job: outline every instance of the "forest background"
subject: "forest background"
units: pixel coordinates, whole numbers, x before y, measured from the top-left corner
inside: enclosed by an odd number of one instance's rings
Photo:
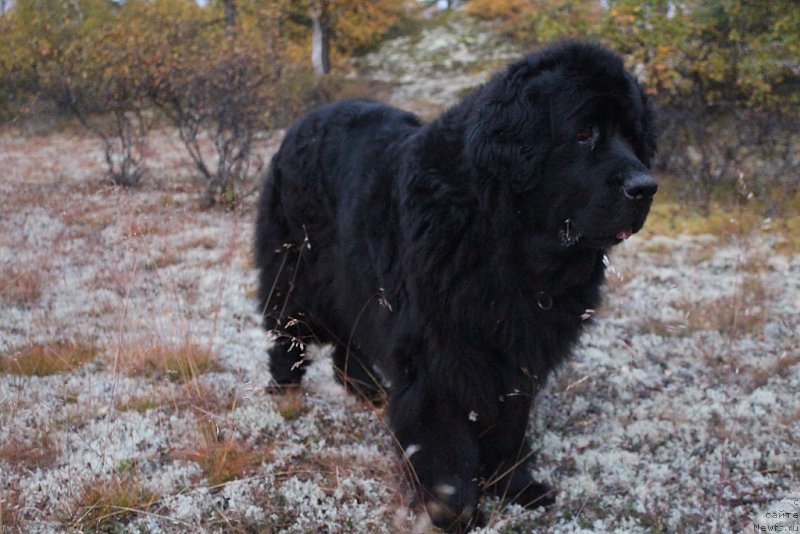
[[[707,216],[714,201],[730,204],[757,197],[759,211],[773,217],[798,201],[800,109],[800,5],[791,0],[752,2],[741,0],[472,0],[465,2],[413,2],[402,0],[220,0],[199,4],[191,0],[73,0],[3,0],[0,10],[0,120],[13,123],[40,117],[73,117],[104,146],[108,178],[119,185],[134,186],[146,175],[149,136],[153,128],[166,125],[176,128],[199,177],[206,182],[206,202],[233,202],[244,192],[261,167],[253,164],[255,140],[276,131],[309,108],[335,98],[381,94],[376,84],[360,79],[352,60],[396,36],[411,35],[446,19],[455,4],[473,18],[489,21],[491,29],[529,50],[569,36],[597,40],[622,53],[657,105],[661,136],[658,165],[667,177],[675,177],[671,190]],[[209,155],[201,149],[203,137],[215,146]],[[486,70],[501,66],[487,61]]]

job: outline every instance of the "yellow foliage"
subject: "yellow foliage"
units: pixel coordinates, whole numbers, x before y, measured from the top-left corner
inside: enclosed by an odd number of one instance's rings
[[[406,12],[406,2],[402,0],[315,0],[315,8],[323,12],[331,27],[331,59],[334,65],[343,66],[348,58],[374,44],[392,28],[401,22]],[[311,46],[311,17],[308,0],[283,0],[284,17],[282,27],[288,38],[286,45],[287,54],[295,64],[309,65]]]
[[[540,43],[547,42],[564,37],[591,37],[598,24],[601,13],[599,4],[595,2],[568,0],[472,0],[467,5],[467,12],[475,17],[487,20],[502,20],[509,34],[522,40]]]
[[[474,0],[467,4],[466,10],[470,15],[487,20],[499,19],[501,18],[507,21],[509,25],[514,26],[524,21],[524,18],[528,16],[534,7],[533,3],[529,0]]]
[[[466,10],[477,18],[499,20],[510,35],[530,43],[543,44],[565,37],[578,37],[602,40],[628,57],[631,63],[644,67],[648,92],[664,99],[682,98],[687,92],[701,86],[710,105],[724,99],[739,98],[748,108],[775,105],[791,106],[800,103],[800,91],[776,94],[776,87],[784,85],[787,78],[798,79],[791,65],[796,66],[800,48],[800,5],[794,0],[776,0],[769,2],[749,2],[745,0],[692,0],[677,3],[660,0],[614,0],[605,10],[596,0],[470,0]]]

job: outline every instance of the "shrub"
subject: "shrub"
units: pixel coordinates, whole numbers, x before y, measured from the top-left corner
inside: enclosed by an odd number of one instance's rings
[[[270,111],[277,106],[274,89],[283,69],[284,60],[278,30],[278,10],[276,6],[262,7],[254,17],[237,22],[236,26],[224,26],[216,19],[205,21],[199,18],[178,22],[164,34],[155,36],[168,48],[157,56],[162,59],[152,71],[151,96],[156,105],[177,129],[195,167],[206,183],[208,204],[233,201],[241,194],[241,187],[261,166],[261,161],[253,149],[256,139],[269,133]]]

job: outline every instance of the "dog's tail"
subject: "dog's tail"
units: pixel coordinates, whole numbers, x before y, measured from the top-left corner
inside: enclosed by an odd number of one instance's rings
[[[269,167],[259,196],[254,245],[254,262],[259,272],[258,302],[260,313],[266,314],[271,301],[275,296],[276,289],[286,290],[282,287],[278,288],[286,278],[289,267],[287,263],[287,256],[290,252],[284,244],[289,241],[289,230],[280,196],[282,176],[277,153],[273,158]]]

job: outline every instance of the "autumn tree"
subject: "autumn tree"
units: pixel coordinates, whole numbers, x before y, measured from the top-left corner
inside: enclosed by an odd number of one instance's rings
[[[575,37],[590,38],[596,35],[598,26],[603,14],[601,3],[595,0],[472,0],[466,3],[466,12],[478,19],[502,21],[502,29],[508,35],[526,43],[546,43],[563,37]]]
[[[375,42],[402,19],[405,9],[405,0],[292,0],[287,3],[288,22],[287,27],[294,44],[295,55],[309,55],[315,75],[321,76],[328,73],[337,58],[349,57],[355,52]]]
[[[236,4],[234,0],[222,0],[222,3],[224,15],[225,25],[227,29],[231,30],[235,28],[237,24],[237,9]]]
[[[275,5],[253,5],[247,13],[238,13],[231,26],[231,19],[209,10],[202,17],[176,22],[159,34],[161,42],[169,49],[167,54],[158,54],[150,85],[153,101],[177,129],[191,159],[207,186],[206,200],[210,204],[235,200],[241,193],[241,187],[262,164],[253,150],[254,139],[269,132],[271,110],[277,106],[274,89],[282,72],[283,60],[278,21],[280,14]],[[206,149],[210,145],[211,155]]]
[[[138,11],[139,4],[135,0],[119,8],[102,24],[87,31],[79,43],[73,44],[71,68],[62,72],[61,81],[69,108],[84,127],[100,141],[103,146],[108,178],[117,185],[136,186],[147,172],[146,158],[150,133],[155,121],[150,98],[152,77],[151,64],[152,45],[143,29],[144,21]]]
[[[76,0],[72,2],[61,0],[17,0],[12,9],[0,15],[2,30],[0,37],[3,52],[0,56],[0,75],[11,98],[21,98],[25,96],[34,96],[54,102],[66,110],[63,81],[65,74],[73,71],[80,60],[80,48],[93,30],[107,21],[112,12],[112,5],[102,0]]]
[[[27,60],[27,46],[23,46],[20,42],[20,35],[17,29],[19,23],[13,13],[4,11],[0,15],[0,50],[5,51],[0,56],[0,120],[8,120],[14,113],[15,108],[21,108],[33,90],[33,75],[31,62]]]
[[[4,32],[5,48],[8,52],[0,66],[0,76],[11,88],[17,83],[16,91],[5,95],[18,100],[29,95],[56,103],[60,110],[73,113],[89,131],[101,141],[104,151],[108,179],[121,185],[136,185],[144,173],[143,159],[150,120],[143,112],[147,105],[143,79],[136,77],[141,71],[130,48],[125,46],[129,32],[119,27],[118,9],[108,2],[96,0],[80,0],[73,2],[54,0],[17,0],[13,10],[3,16],[9,32]]]
[[[202,7],[192,0],[131,0],[118,4],[100,0],[19,0],[11,12],[0,16],[3,29],[0,44],[8,45],[9,54],[0,55],[0,97],[17,100],[23,91],[57,103],[60,109],[71,112],[103,144],[109,177],[117,184],[134,185],[145,175],[148,134],[156,118],[167,117],[177,129],[197,172],[206,181],[208,203],[233,200],[261,162],[252,150],[254,139],[268,134],[272,111],[276,106],[274,89],[283,67],[283,42],[279,36],[280,2],[266,4],[256,0],[228,0]]]

